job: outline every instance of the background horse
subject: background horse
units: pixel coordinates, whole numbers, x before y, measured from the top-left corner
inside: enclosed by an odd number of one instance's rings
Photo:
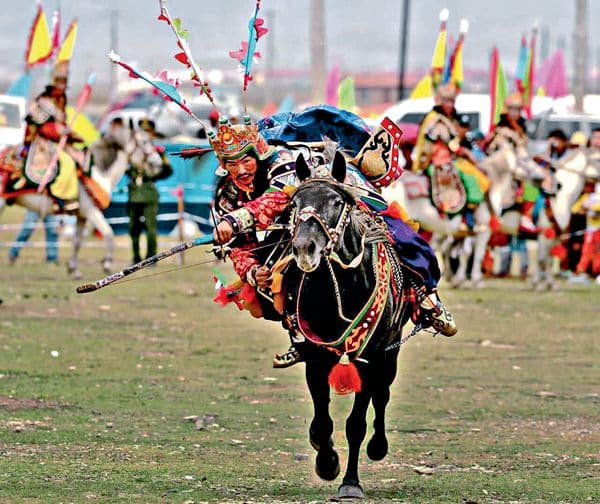
[[[109,198],[113,188],[126,171],[128,164],[128,156],[140,147],[130,130],[123,128],[113,134],[111,142],[101,141],[91,147],[93,157],[91,173],[92,184],[97,184]],[[89,193],[84,180],[80,177],[78,181],[79,197],[79,209],[75,214],[77,219],[73,243],[73,251],[67,265],[70,273],[77,278],[81,277],[78,267],[78,256],[82,243],[83,229],[88,222],[101,233],[106,247],[106,253],[101,265],[106,273],[112,271],[112,263],[114,247],[114,233],[94,198]],[[10,199],[16,204],[35,211],[43,217],[53,212],[54,199],[46,193],[28,192]],[[0,214],[7,203],[5,198],[0,198]]]
[[[543,184],[545,203],[539,214],[537,225],[541,230],[537,238],[536,272],[533,278],[533,286],[538,290],[552,289],[556,288],[552,266],[552,248],[559,245],[561,241],[561,236],[568,228],[571,216],[571,208],[581,194],[586,180],[598,180],[600,176],[600,169],[597,159],[593,158],[592,153],[589,149],[581,148],[571,152],[563,159],[553,162],[551,166],[551,172],[546,172],[546,180]],[[510,211],[503,215],[501,221],[501,232],[515,236],[519,233],[520,214],[516,211]]]
[[[390,395],[390,386],[395,378],[402,326],[410,315],[401,302],[403,286],[399,261],[387,239],[385,230],[359,208],[349,188],[340,183],[346,176],[346,163],[342,154],[336,153],[332,169],[333,179],[307,179],[311,173],[302,155],[296,161],[297,174],[302,183],[292,197],[290,205],[293,226],[292,253],[295,264],[286,275],[287,296],[286,312],[292,315],[308,342],[301,347],[306,363],[306,378],[314,406],[314,416],[309,429],[310,442],[317,451],[316,472],[323,479],[334,480],[340,472],[339,459],[332,442],[333,422],[329,414],[330,388],[328,381],[347,392],[356,391],[352,410],[346,422],[346,435],[349,446],[347,467],[339,493],[340,497],[364,498],[358,475],[358,460],[360,448],[366,434],[366,412],[371,401],[375,410],[374,433],[367,447],[367,454],[373,460],[381,460],[387,454],[388,445],[385,433],[385,411]],[[349,374],[340,377],[337,372]]]

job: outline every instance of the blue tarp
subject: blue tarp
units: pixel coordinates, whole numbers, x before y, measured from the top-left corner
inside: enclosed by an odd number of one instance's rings
[[[174,193],[180,184],[184,188],[184,211],[198,217],[201,222],[197,222],[202,232],[206,233],[212,231],[212,225],[209,213],[209,209],[214,197],[217,178],[215,170],[218,163],[212,151],[205,154],[200,158],[186,159],[170,154],[191,147],[211,147],[208,145],[163,144],[174,172],[171,176],[156,183],[159,194],[159,215],[177,213],[177,197]],[[110,205],[103,213],[108,217],[127,217],[128,182],[129,178],[125,174],[113,190]],[[164,234],[171,232],[176,225],[176,221],[159,220],[159,233]],[[116,234],[124,234],[128,232],[128,223],[111,224]]]

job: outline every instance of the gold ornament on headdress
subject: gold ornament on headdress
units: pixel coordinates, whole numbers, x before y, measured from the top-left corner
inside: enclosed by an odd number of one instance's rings
[[[249,116],[244,116],[244,124],[231,125],[227,118],[221,118],[216,132],[209,132],[209,141],[218,159],[222,161],[233,160],[239,159],[252,151],[256,154],[259,160],[263,160],[273,154],[273,147],[270,147],[258,130],[258,126],[253,124]]]

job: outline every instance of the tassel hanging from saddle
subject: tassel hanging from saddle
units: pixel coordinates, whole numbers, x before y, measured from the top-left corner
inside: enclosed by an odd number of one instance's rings
[[[339,362],[333,367],[329,375],[328,382],[337,394],[344,395],[361,392],[362,386],[362,382],[356,365],[351,361],[345,352],[341,357]]]

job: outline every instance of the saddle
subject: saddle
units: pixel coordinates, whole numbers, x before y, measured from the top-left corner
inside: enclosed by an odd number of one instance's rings
[[[0,195],[6,199],[13,198],[24,194],[37,192],[37,188],[45,173],[46,168],[41,166],[42,161],[46,162],[48,153],[50,153],[49,147],[43,144],[49,141],[33,143],[26,163],[21,154],[21,146],[10,146],[0,151]],[[93,179],[84,173],[83,168],[77,168],[77,175],[80,182],[97,207],[103,210],[110,204],[110,194]],[[75,158],[79,166],[90,166],[89,153],[74,150]],[[45,191],[51,198],[52,195]]]
[[[467,195],[466,190],[456,167],[451,163],[446,163],[440,166],[432,165],[430,174],[431,184],[431,196],[433,204],[440,212],[448,214],[456,214],[461,212],[467,203]]]

